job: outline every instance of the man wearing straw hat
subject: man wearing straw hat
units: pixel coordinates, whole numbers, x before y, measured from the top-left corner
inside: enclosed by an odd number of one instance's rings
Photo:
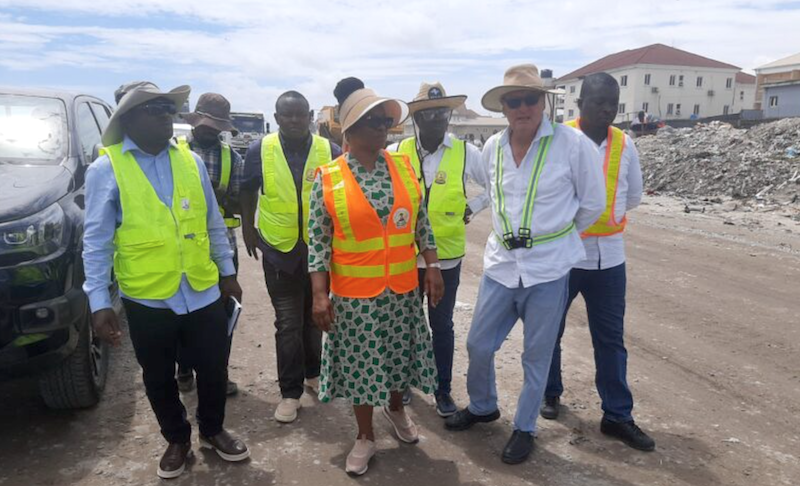
[[[568,295],[569,270],[586,256],[579,234],[597,220],[605,208],[605,192],[602,168],[596,164],[597,150],[590,140],[572,128],[552,123],[544,114],[546,89],[534,64],[513,66],[506,71],[503,84],[488,91],[481,101],[488,111],[503,112],[510,126],[488,140],[483,151],[483,161],[491,186],[493,232],[489,235],[484,256],[484,272],[467,344],[470,359],[467,381],[470,405],[447,419],[446,428],[453,430],[465,430],[477,423],[497,420],[499,416],[495,378],[494,356],[517,321],[522,319],[524,328],[522,362],[524,380],[513,425],[514,430],[502,453],[502,461],[513,465],[525,461],[532,451],[537,417],[548,374],[551,356]]]
[[[458,410],[451,396],[451,386],[454,346],[453,315],[460,278],[462,258],[466,250],[466,225],[472,216],[489,206],[488,185],[479,150],[473,145],[460,140],[448,131],[452,111],[463,104],[467,97],[463,95],[447,96],[441,83],[422,83],[417,96],[408,105],[416,135],[388,148],[390,152],[397,151],[409,157],[425,194],[426,205],[437,246],[446,293],[437,307],[428,306],[429,323],[431,328],[438,375],[438,387],[435,393],[436,411],[442,418],[452,415]],[[466,193],[466,176],[486,188],[486,192],[468,200]],[[417,263],[420,281],[424,281],[426,266],[424,259],[420,256]],[[411,389],[407,389],[404,398],[405,405],[411,402]]]
[[[247,446],[224,430],[228,349],[227,318],[222,301],[230,296],[241,297],[225,227],[204,163],[190,151],[186,143],[172,141],[172,117],[189,96],[190,88],[185,85],[164,93],[151,82],[136,82],[121,86],[118,106],[102,136],[103,154],[88,168],[86,184],[86,211],[84,241],[85,291],[89,298],[93,324],[98,337],[118,346],[122,336],[121,326],[112,308],[109,291],[112,268],[120,288],[134,350],[142,371],[146,392],[168,446],[159,463],[158,476],[166,479],[180,476],[191,451],[191,430],[174,376],[178,346],[198,377],[198,420],[201,447],[210,448],[226,461],[240,461],[250,456]]]

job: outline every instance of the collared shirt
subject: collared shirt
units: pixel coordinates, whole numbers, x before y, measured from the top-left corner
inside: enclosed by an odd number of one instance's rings
[[[501,221],[494,208],[492,212],[493,233],[489,234],[484,257],[484,269],[486,276],[509,288],[528,287],[562,278],[577,263],[586,257],[579,233],[594,223],[603,212],[605,204],[605,189],[602,167],[597,164],[598,150],[594,143],[575,129],[558,124],[554,128],[545,116],[520,166],[516,167],[509,139],[509,128],[494,135],[487,141],[482,154],[483,164],[490,182],[493,208],[497,199],[497,191],[494,186],[495,166],[498,143],[503,155],[503,175],[502,186],[505,197],[506,212],[515,235],[518,234],[534,160],[543,137],[554,134],[534,202],[531,230],[534,236],[557,232],[574,222],[578,229],[564,237],[529,248],[507,250],[497,238],[503,234]]]
[[[467,176],[483,188],[484,192],[468,200],[468,206],[474,215],[490,206],[489,184],[486,172],[483,167],[480,150],[470,143],[465,143],[466,157],[464,175],[465,183]],[[435,152],[428,152],[422,147],[418,148],[421,158],[421,167],[426,188],[429,189],[434,181],[446,149],[453,147],[453,141],[458,139],[453,134],[447,133]],[[461,258],[446,260],[442,260],[441,265],[443,270],[455,268],[461,262]],[[418,268],[426,268],[426,263],[423,257],[419,255],[417,263]],[[386,148],[390,152],[398,152],[400,143],[395,143]]]
[[[92,312],[112,307],[109,291],[111,271],[113,267],[114,237],[116,229],[121,225],[123,216],[120,201],[119,187],[109,158],[104,155],[95,160],[86,171],[86,206],[83,259],[86,279],[83,288],[88,296]],[[219,269],[221,276],[234,275],[233,252],[226,235],[227,231],[218,207],[213,188],[202,160],[197,155],[193,154],[197,162],[207,206],[207,226],[211,249],[211,257]],[[168,148],[155,155],[145,153],[127,136],[123,139],[122,152],[131,152],[161,201],[168,207],[172,208],[173,180]],[[175,294],[167,300],[129,299],[152,308],[167,308],[178,314],[186,314],[210,305],[221,296],[217,285],[199,292],[192,289],[184,273],[179,288]]]
[[[615,208],[615,219],[620,222],[627,212],[637,207],[642,199],[643,186],[642,175],[638,152],[633,141],[629,136],[625,135],[625,146],[621,159]],[[575,268],[587,270],[598,270],[611,268],[620,265],[625,262],[625,253],[623,233],[603,237],[592,237],[584,238],[583,242],[587,258],[578,263]],[[600,144],[597,162],[603,167],[607,143],[607,139]]]
[[[288,253],[284,253],[268,245],[263,238],[259,238],[258,246],[264,259],[275,268],[286,273],[293,274],[307,272],[308,250],[302,235],[303,224],[300,224],[297,244]],[[283,148],[285,157],[293,176],[298,196],[298,202],[301,203],[304,169],[313,141],[311,133],[303,144],[288,144],[279,132],[280,141]],[[243,191],[254,191],[259,190],[259,194],[263,194],[263,176],[261,159],[262,139],[254,142],[249,146],[245,156],[244,169]],[[332,160],[342,155],[342,150],[337,144],[330,142]],[[302,214],[302,204],[300,204],[299,218],[301,222],[307,215]],[[258,211],[256,211],[256,222],[258,219]]]

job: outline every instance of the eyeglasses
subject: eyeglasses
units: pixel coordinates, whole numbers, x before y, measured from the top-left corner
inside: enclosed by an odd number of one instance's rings
[[[447,120],[451,116],[452,110],[448,108],[433,108],[429,109],[418,111],[415,116],[419,116],[423,120],[428,122],[436,120]]]
[[[137,106],[133,109],[141,111],[152,117],[162,116],[166,114],[170,115],[174,115],[178,112],[175,103],[161,101],[159,102],[146,103]]]
[[[367,115],[360,119],[358,123],[369,127],[376,130],[382,128],[391,129],[394,125],[394,118],[390,117],[375,115]]]
[[[509,109],[516,109],[520,108],[523,102],[530,107],[536,105],[539,101],[541,95],[535,94],[529,94],[523,97],[509,98],[503,98],[502,101]]]

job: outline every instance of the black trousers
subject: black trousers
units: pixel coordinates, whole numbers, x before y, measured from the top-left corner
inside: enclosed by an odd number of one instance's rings
[[[318,377],[320,373],[321,361],[322,333],[314,324],[312,318],[312,298],[310,278],[304,271],[301,275],[294,275],[279,270],[262,258],[267,287],[276,316],[275,327],[276,352],[279,381],[282,397],[298,399],[302,395],[304,379]]]
[[[146,392],[161,429],[161,433],[169,443],[185,443],[190,441],[191,428],[186,416],[186,410],[180,399],[175,376],[177,356],[180,347],[183,360],[196,371],[198,404],[196,417],[201,434],[207,437],[213,436],[222,431],[225,413],[227,378],[227,359],[229,351],[229,340],[227,334],[227,316],[220,298],[209,306],[184,315],[178,315],[168,309],[154,309],[123,298],[123,303],[127,314],[129,331],[136,357],[142,369]]]

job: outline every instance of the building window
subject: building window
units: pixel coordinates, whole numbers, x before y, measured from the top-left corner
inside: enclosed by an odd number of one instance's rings
[[[744,91],[740,91],[740,101],[743,101],[744,99]]]
[[[702,87],[703,83],[703,79],[702,76],[698,76],[696,82],[696,86],[698,87]]]
[[[575,93],[576,89],[577,88],[573,85],[571,86],[570,87],[570,93],[573,94]]]
[[[769,106],[772,107],[777,107],[778,105],[778,96],[770,96],[769,99]]]
[[[684,77],[683,75],[679,75],[678,84],[679,87],[683,87],[684,85]]]
[[[731,89],[733,86],[733,78],[727,78],[726,81],[726,89]]]
[[[676,104],[675,108],[675,112],[676,116],[680,116],[681,114],[681,104]]]
[[[693,109],[693,113],[695,116],[699,116],[700,112],[700,106],[699,104],[695,104]]]
[[[650,111],[650,103],[646,102],[642,103],[642,111]]]
[[[620,79],[620,86],[627,86],[628,75],[622,75]]]
[[[618,113],[620,114],[624,114],[626,110],[625,109],[625,103],[620,103],[618,107]]]
[[[673,115],[674,111],[674,107],[673,103],[668,103],[667,108],[667,115]]]
[[[723,115],[728,115],[730,110],[729,109],[729,105],[724,105],[723,110]]]
[[[669,85],[671,86],[675,86],[676,80],[676,75],[670,75],[669,81]]]
[[[651,79],[651,75],[649,74],[645,74],[644,79],[644,85],[650,85]]]
[[[568,111],[568,117],[571,118],[574,116],[574,111],[575,110],[571,109],[569,110]]]

